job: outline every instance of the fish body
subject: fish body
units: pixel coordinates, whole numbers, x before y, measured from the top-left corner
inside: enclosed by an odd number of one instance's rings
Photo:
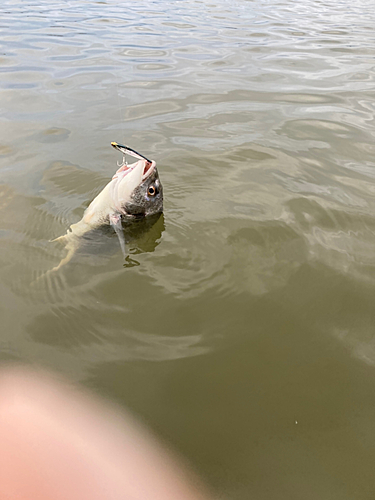
[[[155,162],[148,159],[131,149],[112,142],[114,147],[123,153],[139,158],[137,162],[129,165],[125,164],[121,165],[110,181],[90,204],[85,211],[81,220],[71,225],[66,234],[54,240],[63,244],[67,250],[67,256],[55,267],[50,271],[55,271],[71,260],[74,254],[79,247],[82,239],[89,232],[102,226],[110,224],[118,235],[122,252],[126,255],[125,242],[122,226],[122,221],[154,215],[163,211],[163,188],[161,184]]]

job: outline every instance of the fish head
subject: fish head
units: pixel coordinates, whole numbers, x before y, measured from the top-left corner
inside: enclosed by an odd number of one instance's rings
[[[156,162],[142,159],[133,164],[121,166],[114,176],[112,181],[113,185],[111,191],[112,200],[116,209],[125,216],[149,216],[163,211],[163,189],[156,166]]]

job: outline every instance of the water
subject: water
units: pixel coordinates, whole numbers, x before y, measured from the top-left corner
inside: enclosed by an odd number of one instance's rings
[[[0,162],[1,359],[21,361],[55,370],[129,408],[190,461],[221,499],[373,499],[375,494],[375,308],[375,148],[374,144],[375,16],[372,1],[225,1],[126,2],[111,0],[101,2],[7,0],[1,3],[0,87],[1,91]],[[35,280],[62,259],[65,250],[48,241],[64,233],[115,172],[118,155],[110,146],[110,141],[124,142],[157,162],[165,191],[165,214],[152,227],[128,236],[131,257],[138,265],[126,268],[116,237],[105,232],[51,280]]]

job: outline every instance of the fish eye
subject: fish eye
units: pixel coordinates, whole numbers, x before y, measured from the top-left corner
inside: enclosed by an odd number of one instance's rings
[[[150,186],[148,189],[148,195],[153,196],[157,193],[156,188],[154,186]]]

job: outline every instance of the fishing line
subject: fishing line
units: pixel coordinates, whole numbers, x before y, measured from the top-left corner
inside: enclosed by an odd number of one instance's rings
[[[125,127],[122,126],[126,123],[125,122],[123,116],[123,109],[120,101],[119,86],[119,76],[117,72],[116,71],[115,77],[116,85],[117,97],[118,107],[120,114],[120,126],[123,130],[124,141],[125,143]],[[121,168],[121,167],[126,166],[128,165],[126,157],[126,155],[123,151],[123,158],[121,163],[117,162],[117,166]]]
[[[119,75],[116,74],[115,78],[116,84],[117,102],[120,115],[120,128],[121,128],[124,130],[122,130],[124,142],[126,142],[125,139],[125,131],[123,127],[122,124],[123,126],[125,122],[123,120],[123,109],[121,103],[119,92]]]
[[[125,126],[124,128],[125,123],[123,110],[123,106],[121,104],[120,94],[119,89],[120,87],[119,82],[120,78],[119,71],[118,69],[118,73],[115,69],[115,77],[116,87],[117,99],[118,107],[120,115],[120,129],[122,129],[124,143],[126,143],[125,130]],[[127,164],[125,154],[123,157],[123,164]]]

